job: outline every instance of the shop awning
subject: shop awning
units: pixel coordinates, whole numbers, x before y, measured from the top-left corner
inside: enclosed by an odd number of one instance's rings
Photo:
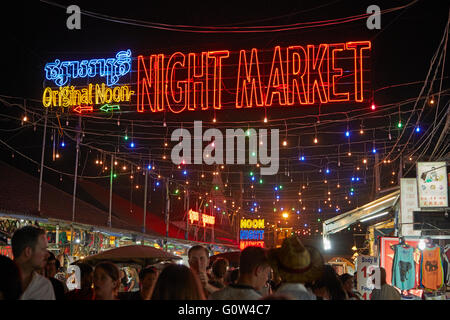
[[[363,222],[372,218],[375,218],[379,216],[384,215],[395,205],[398,200],[400,196],[400,190],[398,190],[389,194],[371,202],[361,207],[352,210],[327,220],[323,224],[323,237],[326,238],[330,234],[336,233],[359,221]]]

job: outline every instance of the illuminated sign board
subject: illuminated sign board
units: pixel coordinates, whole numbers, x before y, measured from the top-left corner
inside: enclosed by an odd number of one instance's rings
[[[264,223],[264,219],[246,219],[244,218],[240,220],[240,248],[241,250],[248,246],[255,246],[264,247],[264,230],[265,226]]]
[[[188,212],[188,218],[191,224],[192,224],[195,222],[199,223],[200,222],[203,226],[204,227],[207,225],[215,225],[215,217],[210,215],[202,214],[191,209]],[[200,219],[201,217],[201,221]]]
[[[46,64],[44,68],[46,73],[46,79],[53,81],[58,86],[63,86],[67,84],[70,79],[82,78],[105,77],[109,87],[117,83],[120,77],[128,74],[131,70],[131,64],[132,60],[131,55],[131,50],[127,50],[125,51],[120,51],[117,53],[115,58],[101,59],[96,59],[77,61],[65,61],[61,62],[58,58],[53,62]]]
[[[313,45],[294,45],[285,47],[277,46],[270,50],[253,48],[248,50],[231,51],[226,50],[183,53],[178,51],[170,55],[159,54],[137,55],[134,68],[132,64],[131,50],[119,51],[114,58],[106,58],[76,61],[61,61],[57,59],[45,65],[46,79],[58,87],[47,86],[44,90],[43,103],[44,107],[73,107],[126,102],[139,112],[170,112],[177,113],[200,110],[219,110],[225,106],[237,109],[243,109],[255,107],[288,106],[297,106],[345,102],[364,102],[367,95],[367,56],[371,49],[371,41],[352,41],[350,42]],[[82,87],[77,87],[75,82],[81,79]],[[103,78],[96,83],[85,83]],[[130,83],[137,84],[133,88]],[[124,75],[127,82],[123,82]]]

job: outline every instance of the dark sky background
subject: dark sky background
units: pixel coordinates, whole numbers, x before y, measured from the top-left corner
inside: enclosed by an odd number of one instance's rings
[[[425,1],[421,0],[406,9],[382,15],[381,30],[367,30],[365,20],[339,25],[285,32],[242,34],[206,34],[166,31],[127,25],[100,20],[82,15],[81,30],[67,30],[66,25],[67,14],[64,9],[38,1],[18,1],[2,15],[2,56],[0,69],[3,76],[0,95],[41,100],[45,64],[56,59],[84,59],[92,57],[108,57],[119,50],[132,49],[134,58],[137,54],[147,55],[152,53],[195,52],[226,49],[233,51],[252,48],[269,49],[277,45],[281,46],[344,42],[355,40],[372,40],[372,49],[370,56],[370,86],[373,90],[400,83],[424,80],[432,57],[440,42],[448,16],[448,5],[441,1]],[[81,9],[118,17],[170,24],[207,26],[236,24],[257,25],[251,21],[280,17],[258,23],[262,25],[286,24],[332,19],[365,13],[368,6],[374,4],[379,5],[382,10],[411,3],[408,1],[308,1],[207,2],[137,1],[68,1],[54,0],[63,5],[78,4]],[[40,159],[41,134],[36,134],[29,128],[8,141],[36,160]],[[377,104],[381,105],[416,96],[419,92],[420,86],[413,85],[382,91],[375,96]],[[1,159],[37,176],[36,167],[16,156],[12,161],[10,152],[3,149]],[[317,112],[317,108],[300,111],[294,108],[287,110],[272,109],[270,117],[276,119]],[[352,231],[332,236],[338,247],[347,252],[353,243]],[[240,121],[253,121],[262,119],[261,111],[242,113]],[[210,121],[211,114],[183,115],[183,121],[191,121],[198,118]],[[359,196],[359,206],[371,198],[371,188],[369,185]],[[230,112],[222,112],[217,116],[224,121],[232,121],[237,116]],[[57,185],[59,176],[46,173],[45,179]],[[161,115],[147,115],[139,119],[162,120]],[[70,171],[74,164],[70,162],[60,165],[60,169]],[[1,112],[17,116],[21,113],[10,108]],[[70,179],[66,184],[58,184],[63,189],[71,193]],[[337,105],[335,110],[348,110],[352,105]],[[179,117],[168,115],[167,121],[180,121]],[[383,125],[383,121],[378,120],[371,125]],[[18,122],[5,124],[17,128]],[[76,123],[73,116],[70,121],[72,126]],[[73,149],[64,157],[69,159]],[[136,115],[128,114],[130,120]],[[272,197],[272,193],[267,193],[267,197]]]

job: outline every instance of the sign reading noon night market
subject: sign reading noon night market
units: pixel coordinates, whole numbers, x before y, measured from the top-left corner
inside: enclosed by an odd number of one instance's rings
[[[44,107],[55,107],[66,108],[80,113],[96,111],[112,112],[126,106],[140,112],[167,112],[180,113],[185,111],[208,110],[216,110],[224,108],[243,108],[281,106],[297,106],[345,102],[365,102],[370,96],[368,92],[368,57],[371,47],[371,41],[353,41],[353,42],[312,45],[294,45],[286,47],[277,46],[271,49],[254,49],[235,51],[224,50],[193,53],[176,52],[170,55],[160,54],[138,55],[133,58],[131,50],[119,51],[109,57],[97,57],[87,60],[67,60],[57,59],[45,65],[45,87],[42,100]]]

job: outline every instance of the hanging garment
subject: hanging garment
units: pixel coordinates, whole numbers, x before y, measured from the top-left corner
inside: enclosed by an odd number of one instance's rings
[[[393,265],[392,276],[392,285],[402,290],[407,290],[415,288],[415,264],[413,256],[414,252],[414,248],[410,246],[396,245],[395,247]]]
[[[426,247],[422,252],[420,266],[420,282],[423,287],[427,289],[436,290],[442,287],[444,278],[443,275],[443,267],[441,257],[441,250],[439,246],[435,246],[431,248]]]
[[[450,245],[446,245],[444,248],[444,252],[443,257],[444,255],[444,260],[446,261],[447,265],[447,270],[446,279],[446,284],[450,286]]]

